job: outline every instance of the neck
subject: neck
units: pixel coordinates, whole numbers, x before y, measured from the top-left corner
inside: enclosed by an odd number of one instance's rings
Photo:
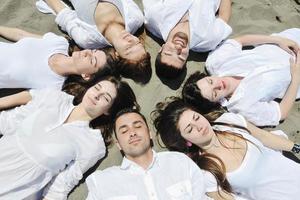
[[[116,39],[119,38],[120,33],[125,30],[125,29],[124,25],[118,24],[119,23],[114,23],[110,25],[109,25],[103,34],[106,39],[114,46],[115,42],[116,44]]]
[[[231,80],[230,79],[232,87],[231,90],[230,96],[231,96],[239,85],[241,80],[242,80],[242,77],[236,76],[230,76]]]
[[[74,70],[73,64],[73,60],[71,57],[61,54],[56,54],[50,57],[48,62],[51,69],[53,71],[57,74],[61,75],[62,76],[67,76],[73,74],[77,74],[79,75],[75,69]]]
[[[182,18],[174,27],[170,32],[167,38],[167,41],[171,41],[172,40],[174,35],[178,32],[182,32],[186,34],[187,34],[188,38],[188,42],[190,39],[190,34],[189,27],[188,14],[185,14]]]
[[[217,137],[216,133],[214,133],[212,138],[208,144],[197,145],[199,146],[205,151],[209,153],[209,152],[213,152],[215,149],[220,147],[221,145],[221,144],[218,137]]]
[[[76,106],[72,111],[65,122],[66,123],[72,122],[75,121],[90,121],[94,119],[89,115],[88,114],[82,106],[81,105],[83,104],[80,104]]]
[[[141,155],[136,157],[126,156],[128,159],[140,166],[144,169],[146,170],[152,162],[153,158],[153,152],[151,148],[149,148],[145,153]]]

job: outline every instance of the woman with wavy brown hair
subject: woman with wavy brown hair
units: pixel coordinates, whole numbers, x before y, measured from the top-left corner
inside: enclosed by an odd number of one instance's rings
[[[24,91],[20,93],[6,97],[0,98],[0,110],[13,106],[20,106],[13,109],[0,112],[0,134],[3,135],[0,141],[0,149],[1,153],[0,158],[0,199],[24,199],[36,193],[46,186],[43,193],[44,199],[66,199],[68,194],[72,189],[82,178],[84,173],[106,154],[106,146],[110,143],[111,139],[113,118],[118,111],[128,107],[132,107],[137,105],[135,96],[132,90],[128,84],[111,76],[106,76],[84,85],[79,85],[70,82],[64,88],[66,92],[50,89]],[[75,97],[67,93],[76,93]]]
[[[220,113],[216,112],[211,114],[201,115],[199,111],[187,105],[180,99],[176,99],[169,102],[161,103],[157,105],[157,110],[153,112],[154,118],[154,125],[163,142],[169,150],[184,152],[189,155],[197,163],[199,167],[212,173],[218,181],[218,187],[210,188],[211,192],[220,190],[227,193],[234,193],[245,198],[254,199],[287,200],[296,199],[300,196],[300,165],[297,163],[283,156],[278,150],[292,151],[296,153],[300,152],[300,146],[287,139],[282,131],[268,132],[258,128],[248,122],[240,115],[229,113]],[[215,192],[210,195],[213,197],[220,195]]]

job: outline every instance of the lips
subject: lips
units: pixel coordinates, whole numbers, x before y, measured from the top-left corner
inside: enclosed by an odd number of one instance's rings
[[[226,85],[224,81],[221,81],[222,85],[222,88],[225,89],[226,89]]]
[[[174,44],[179,45],[183,48],[185,48],[187,45],[188,41],[188,37],[185,33],[181,32],[177,32],[173,37],[173,41],[172,39],[173,43],[176,43]]]
[[[135,144],[141,141],[141,138],[137,137],[139,138],[134,138],[129,140],[129,144]]]

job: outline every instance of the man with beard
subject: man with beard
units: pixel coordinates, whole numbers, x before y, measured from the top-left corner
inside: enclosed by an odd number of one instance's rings
[[[211,199],[205,195],[206,189],[217,183],[205,183],[205,177],[213,175],[202,170],[188,157],[183,154],[176,152],[163,152],[157,153],[151,148],[152,142],[150,132],[145,117],[137,111],[132,109],[127,109],[118,113],[116,117],[114,128],[118,146],[124,156],[121,166],[116,166],[108,168],[102,171],[98,171],[89,176],[86,181],[89,191],[87,200],[110,199],[129,199],[127,200],[148,199],[158,200],[165,199],[181,199],[192,200],[201,199]]]
[[[154,36],[161,38],[165,41],[158,53],[155,64],[157,75],[169,79],[177,77],[182,72],[185,67],[186,62],[190,49],[196,52],[204,52],[215,49],[220,42],[229,36],[232,31],[231,27],[227,23],[231,14],[231,0],[143,0],[145,19],[145,26]],[[215,15],[218,10],[218,16]]]

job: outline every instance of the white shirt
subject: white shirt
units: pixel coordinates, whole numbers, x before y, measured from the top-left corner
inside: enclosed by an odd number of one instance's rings
[[[111,45],[106,39],[98,30],[94,20],[94,14],[97,4],[105,0],[97,0],[71,0],[73,7],[74,5],[75,10],[71,10],[70,8],[66,8],[59,12],[55,20],[58,25],[71,36],[74,40],[80,47],[90,49],[94,49],[103,48]],[[137,5],[133,0],[106,0],[104,2],[110,2],[116,6],[124,19],[125,25],[125,30],[133,34],[142,26],[144,19],[142,12]]]
[[[162,38],[165,42],[170,32],[182,18],[187,11],[189,15],[190,37],[190,42],[189,46],[191,50],[198,52],[203,52],[211,50],[215,48],[221,41],[225,39],[231,34],[232,30],[230,26],[226,22],[219,18],[215,16],[220,4],[220,0],[148,0],[143,0],[144,9],[145,17],[145,25],[148,30],[157,37]]]
[[[27,104],[8,111],[2,111],[0,114],[0,133],[4,135],[3,137],[9,137],[14,136],[17,143],[16,149],[20,149],[21,154],[24,154],[26,159],[23,159],[19,166],[14,166],[11,170],[7,169],[0,169],[0,174],[2,174],[2,170],[8,170],[7,174],[32,173],[32,177],[24,177],[16,182],[10,183],[9,180],[15,180],[9,176],[4,183],[0,182],[0,196],[1,194],[1,189],[16,199],[24,199],[24,196],[17,195],[27,190],[25,189],[38,191],[44,187],[44,183],[51,180],[44,192],[45,198],[49,200],[66,199],[68,194],[71,190],[82,178],[84,173],[105,155],[106,148],[101,134],[99,130],[91,129],[87,121],[76,121],[68,123],[64,123],[74,107],[72,103],[74,97],[61,91],[49,90],[30,90],[32,100]],[[25,166],[32,163],[33,160],[36,166],[23,173]],[[0,157],[0,163],[10,163],[10,158]],[[40,177],[39,182],[31,183],[37,177]],[[39,173],[49,174],[49,171],[52,176],[50,180],[48,176]],[[44,172],[35,169],[40,167],[44,168]],[[7,192],[6,187],[11,189]]]
[[[300,194],[300,165],[297,163],[283,156],[281,152],[270,149],[266,147],[258,140],[251,135],[245,130],[232,127],[216,125],[213,129],[223,131],[227,131],[238,134],[247,139],[247,151],[241,165],[235,170],[226,174],[229,182],[233,188],[233,191],[251,200],[291,200],[298,199]],[[240,115],[229,113],[225,113],[215,121],[224,122],[241,126],[246,128],[246,120]],[[285,135],[282,131],[277,130],[274,134]]]
[[[190,200],[209,199],[205,195],[207,184],[215,185],[216,183],[213,176],[210,173],[202,171],[192,160],[182,153],[174,152],[164,152],[156,153],[154,152],[153,160],[149,167],[145,170],[135,163],[125,158],[124,158],[121,166],[116,166],[108,168],[102,171],[95,172],[88,177],[86,181],[89,191],[87,199],[90,200],[100,200],[98,199],[111,200],[115,199],[122,200],[156,200],[181,199]],[[206,176],[212,176],[209,183],[204,181]]]
[[[65,79],[65,77],[59,75],[52,71],[49,66],[48,61],[51,56],[55,54],[61,54],[68,55],[68,49],[69,45],[67,40],[64,37],[58,36],[53,33],[47,33],[41,38],[35,38],[27,37],[22,39],[15,43],[10,43],[0,42],[0,65],[4,67],[0,67],[0,88],[43,88],[52,87],[60,89]]]
[[[228,101],[224,99],[222,100],[221,104],[226,107],[230,112],[242,114],[247,120],[259,126],[272,125],[278,125],[281,115],[279,104],[273,100],[276,98],[282,98],[284,95],[291,81],[289,60],[290,56],[286,51],[275,45],[271,45],[267,44],[258,46],[251,50],[242,50],[242,45],[235,40],[231,39],[227,40],[214,51],[210,53],[206,62],[206,68],[211,75],[224,76],[239,76],[244,77],[241,81],[238,87]],[[286,37],[295,41],[300,45],[300,29],[290,29],[278,34],[279,36]],[[298,91],[297,98],[300,98],[300,88]]]

